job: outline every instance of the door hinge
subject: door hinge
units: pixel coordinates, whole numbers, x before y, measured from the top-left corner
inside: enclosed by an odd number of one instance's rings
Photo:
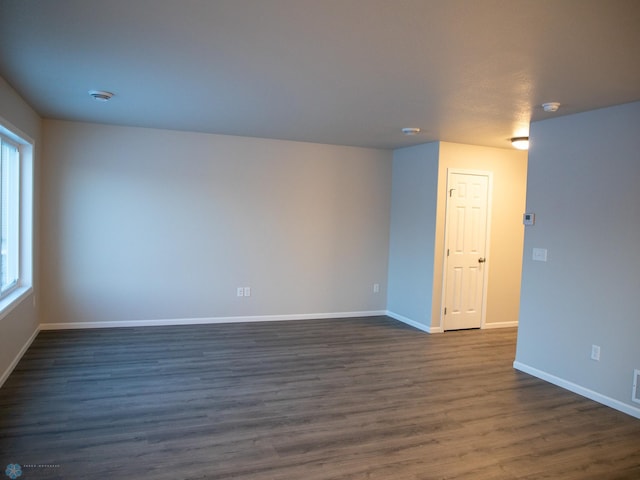
[[[450,249],[447,249],[447,256],[451,255],[450,254]]]
[[[448,314],[447,313],[447,307],[445,307],[444,310],[444,315]]]

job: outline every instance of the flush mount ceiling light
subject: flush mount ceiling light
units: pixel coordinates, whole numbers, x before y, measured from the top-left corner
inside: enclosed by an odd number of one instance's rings
[[[97,101],[103,102],[107,102],[108,101],[112,98],[114,94],[106,91],[91,90],[88,92],[91,97]]]
[[[410,136],[419,134],[421,131],[421,129],[416,127],[406,127],[401,130],[404,135]]]
[[[511,142],[513,147],[520,150],[528,150],[529,146],[529,137],[514,137],[510,139]]]
[[[547,103],[543,103],[542,106],[544,111],[547,112],[556,112],[559,108],[561,104],[557,102],[549,102]]]

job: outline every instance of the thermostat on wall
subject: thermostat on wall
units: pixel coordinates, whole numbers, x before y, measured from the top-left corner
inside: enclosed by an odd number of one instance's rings
[[[526,225],[534,225],[535,223],[535,214],[533,213],[524,213],[523,216],[523,224]]]

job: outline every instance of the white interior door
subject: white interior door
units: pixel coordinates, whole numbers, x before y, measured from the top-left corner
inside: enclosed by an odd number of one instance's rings
[[[443,325],[444,330],[480,328],[483,321],[483,307],[486,277],[487,259],[486,255],[489,199],[489,174],[448,173],[448,189],[446,227],[445,263]]]

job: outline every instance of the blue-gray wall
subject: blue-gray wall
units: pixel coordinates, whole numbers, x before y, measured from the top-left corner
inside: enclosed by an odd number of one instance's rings
[[[391,313],[416,322],[428,329],[431,324],[431,313],[433,286],[434,249],[436,218],[439,148],[438,142],[395,150],[393,158],[390,241],[387,308]]]
[[[640,316],[638,305],[640,288],[640,102],[631,104],[537,122],[531,125],[527,198],[527,210],[536,214],[536,225],[526,228],[516,366],[585,395],[635,415],[640,415],[640,405],[631,402],[633,368],[640,368]],[[549,249],[547,263],[531,261],[533,247]],[[601,346],[601,358],[599,362],[590,359],[593,344]]]

